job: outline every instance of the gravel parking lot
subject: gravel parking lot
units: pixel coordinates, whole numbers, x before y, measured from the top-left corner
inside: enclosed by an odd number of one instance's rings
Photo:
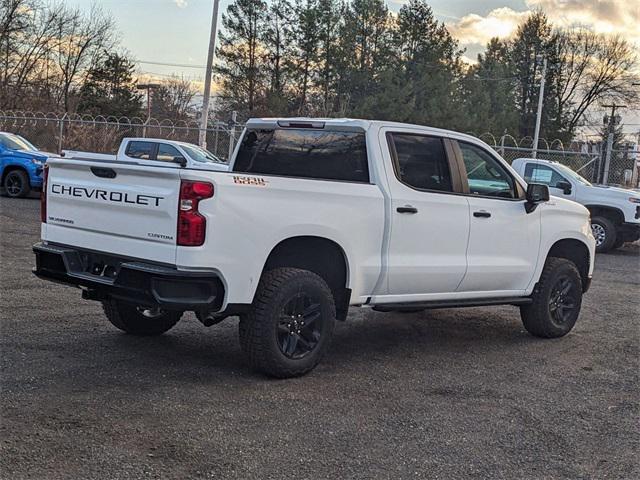
[[[190,314],[164,337],[134,338],[121,333],[107,322],[98,304],[81,300],[80,291],[37,280],[30,272],[33,261],[31,246],[39,237],[38,200],[0,198],[1,259],[0,320],[0,477],[8,479],[256,478],[336,479],[349,478],[583,478],[640,479],[640,327],[640,248],[636,245],[597,258],[595,277],[576,328],[564,339],[542,340],[529,336],[522,327],[517,310],[511,307],[477,308],[398,314],[353,309],[347,322],[339,324],[330,354],[313,373],[300,379],[276,381],[251,373],[243,362],[237,339],[237,319],[206,329]]]

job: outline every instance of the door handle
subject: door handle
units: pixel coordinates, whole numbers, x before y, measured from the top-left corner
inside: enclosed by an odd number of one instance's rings
[[[491,213],[483,210],[481,211],[472,212],[474,217],[483,218],[487,218],[491,217]]]
[[[413,214],[418,213],[418,209],[412,206],[405,206],[401,207],[397,207],[397,209],[396,209],[398,213],[408,213]]]
[[[90,169],[93,174],[99,177],[104,178],[108,178],[112,179],[116,177],[117,175],[116,171],[110,168],[95,167],[91,167]]]

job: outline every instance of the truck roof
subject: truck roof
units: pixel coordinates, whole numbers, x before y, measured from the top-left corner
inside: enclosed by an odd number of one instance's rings
[[[529,158],[521,157],[513,160],[512,164],[517,161],[535,161],[536,163],[557,164],[560,162],[550,160],[535,158]]]
[[[471,140],[478,141],[477,137],[455,131],[421,125],[379,120],[372,120],[348,118],[295,117],[269,117],[267,118],[252,118],[248,120],[246,126],[249,128],[274,128],[278,126],[293,126],[297,123],[306,124],[312,124],[316,123],[331,126],[335,128],[347,130],[363,130],[365,131],[374,126],[381,127],[401,127],[405,128],[409,127],[418,128],[434,134],[450,136],[454,136]]]

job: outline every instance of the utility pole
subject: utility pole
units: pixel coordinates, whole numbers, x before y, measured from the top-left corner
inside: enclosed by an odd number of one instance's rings
[[[215,52],[215,42],[217,31],[217,23],[219,4],[219,0],[214,0],[212,17],[210,38],[208,52],[205,77],[204,93],[201,118],[201,122],[199,134],[199,144],[201,147],[206,149],[206,136],[208,124],[208,120],[211,86],[211,81],[213,64],[213,60]]]
[[[611,108],[611,115],[608,120],[608,131],[606,152],[605,157],[604,170],[602,179],[602,183],[606,185],[608,181],[610,166],[614,137],[616,118],[615,113],[617,108],[626,108],[625,105],[610,104],[612,105],[603,105],[604,108]]]
[[[537,111],[536,122],[534,136],[533,148],[532,157],[533,159],[537,158],[537,152],[539,139],[539,135],[543,105],[544,92],[546,79],[547,61],[546,57],[543,57],[543,63],[542,76],[540,86],[538,102]]]
[[[148,83],[146,84],[137,84],[137,89],[142,90],[146,90],[147,94],[147,118],[145,122],[145,126],[143,128],[143,137],[147,138],[146,137],[146,130],[151,118],[151,95],[150,93],[152,89],[156,89],[161,87],[161,84]]]

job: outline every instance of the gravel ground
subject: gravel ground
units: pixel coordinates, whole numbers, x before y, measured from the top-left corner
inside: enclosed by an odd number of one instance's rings
[[[30,247],[39,237],[38,201],[1,198],[0,341],[0,476],[7,479],[260,478],[332,479],[357,478],[640,479],[640,398],[639,391],[640,249],[636,244],[610,255],[598,255],[594,283],[584,302],[582,314],[573,332],[561,340],[539,340],[525,333],[515,307],[444,310],[410,314],[379,313],[353,309],[347,322],[339,324],[331,351],[323,363],[307,377],[279,382],[251,373],[244,364],[238,344],[236,318],[206,329],[190,313],[169,333],[157,338],[134,338],[121,333],[107,322],[98,304],[81,300],[78,290],[37,280],[30,272],[34,260]]]

